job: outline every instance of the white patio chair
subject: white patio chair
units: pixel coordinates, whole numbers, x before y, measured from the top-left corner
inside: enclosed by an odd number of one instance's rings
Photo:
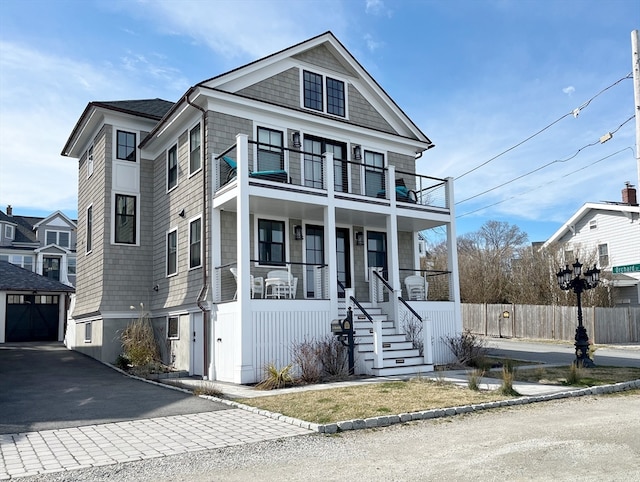
[[[423,301],[427,299],[428,284],[425,279],[421,276],[417,275],[412,275],[405,278],[405,285],[408,297],[409,300],[418,301]]]
[[[262,277],[255,277],[252,275],[250,275],[250,279],[251,297],[254,298],[256,297],[256,294],[260,294],[263,299],[264,297],[264,281]],[[237,268],[233,267],[229,269],[234,277],[237,287]],[[237,299],[237,288],[233,298],[233,300]]]
[[[268,272],[265,284],[266,298],[295,298],[295,294],[297,287],[297,278],[292,276],[287,270],[274,270]]]

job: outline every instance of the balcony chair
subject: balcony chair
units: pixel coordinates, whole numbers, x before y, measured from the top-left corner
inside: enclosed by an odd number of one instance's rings
[[[405,278],[405,285],[408,297],[409,300],[416,301],[427,301],[428,283],[422,276],[416,275],[412,275]]]
[[[294,299],[296,295],[298,278],[292,276],[287,270],[274,270],[268,272],[265,282],[265,294],[266,298],[287,298]]]
[[[395,189],[396,193],[396,200],[401,202],[414,203],[414,205],[417,201],[417,196],[416,192],[407,188],[403,179],[396,179],[396,185]],[[386,198],[386,190],[383,189],[377,192],[376,197],[381,198]]]
[[[263,277],[255,277],[252,275],[250,275],[250,279],[251,297],[256,299],[256,295],[259,293],[261,298],[264,298],[265,291],[264,290],[264,281]],[[237,268],[233,267],[229,269],[234,277],[237,287]],[[237,288],[233,298],[233,300],[237,299]]]
[[[284,170],[266,170],[264,171],[254,171],[249,173],[250,177],[258,179],[267,180],[285,183],[289,182],[288,172]],[[223,156],[222,159],[228,165],[228,170],[225,184],[231,181],[237,177],[237,164],[235,160],[227,156]]]

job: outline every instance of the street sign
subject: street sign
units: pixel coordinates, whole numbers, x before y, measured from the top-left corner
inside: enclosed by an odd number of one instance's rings
[[[640,272],[640,263],[639,263],[634,264],[621,266],[614,266],[613,269],[613,273],[617,274],[621,273]]]

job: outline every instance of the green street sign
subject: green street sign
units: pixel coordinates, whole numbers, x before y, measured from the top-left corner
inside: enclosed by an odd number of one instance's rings
[[[613,269],[613,273],[625,273],[636,272],[640,272],[640,263],[628,265],[620,266],[614,266]]]

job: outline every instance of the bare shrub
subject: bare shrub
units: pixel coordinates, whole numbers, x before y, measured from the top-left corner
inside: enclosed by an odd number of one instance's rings
[[[319,351],[320,349],[318,342],[314,341],[305,340],[301,342],[294,342],[292,349],[292,355],[293,363],[297,370],[301,382],[306,383],[316,383],[321,380],[322,368]]]
[[[419,351],[420,356],[424,355],[423,325],[423,323],[409,312],[405,311],[403,315],[401,323],[402,329],[406,336],[406,339],[412,343],[413,348]]]
[[[121,334],[121,339],[124,357],[129,360],[130,364],[134,367],[150,367],[160,364],[160,359],[159,350],[150,319],[144,311],[144,307],[142,303],[138,318],[126,327]]]
[[[468,330],[466,330],[455,336],[446,336],[442,339],[456,358],[458,363],[463,366],[476,367],[481,366],[483,361],[487,354],[486,341],[478,335],[472,333]]]
[[[320,360],[322,367],[323,375],[329,378],[343,378],[348,376],[348,348],[343,345],[334,335],[328,335],[318,341],[318,347]]]

